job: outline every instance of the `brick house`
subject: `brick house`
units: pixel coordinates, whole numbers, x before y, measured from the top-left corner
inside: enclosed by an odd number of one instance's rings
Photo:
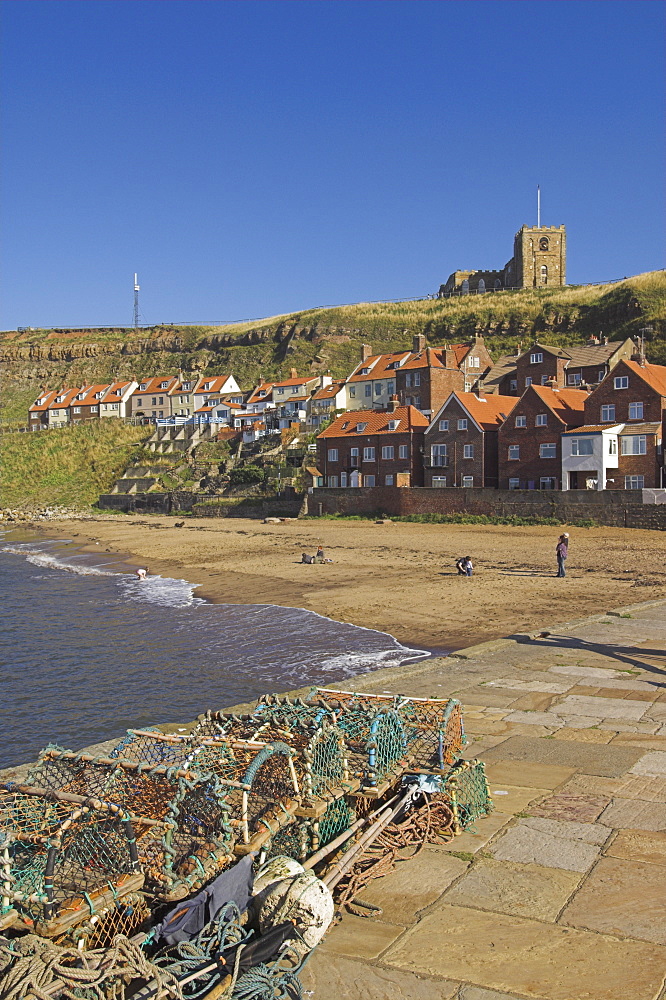
[[[28,424],[31,430],[37,430],[48,427],[48,414],[50,405],[58,394],[58,391],[43,389],[40,394],[29,408],[28,415]]]
[[[517,397],[494,395],[482,396],[471,393],[454,392],[439,410],[426,431],[424,442],[424,471],[425,485],[429,487],[498,487],[498,430],[518,403]]]
[[[562,472],[561,457],[561,435],[568,430],[585,424],[585,405],[589,394],[583,390],[551,388],[532,384],[526,389],[511,413],[498,429],[498,469],[500,489],[560,489]]]
[[[326,486],[334,487],[379,486],[423,486],[422,446],[429,420],[413,406],[399,406],[396,399],[387,410],[361,410],[342,414],[317,437],[318,458],[317,466]]]
[[[61,389],[48,404],[47,415],[47,422],[49,427],[60,427],[68,425],[71,422],[79,422],[71,416],[75,411],[76,407],[72,405],[79,397],[81,392],[78,388]],[[104,390],[108,387],[104,385]]]
[[[531,384],[551,385],[555,384],[558,388],[575,388],[581,385],[597,386],[622,358],[630,358],[637,348],[631,339],[609,342],[607,338],[591,337],[584,346],[563,348],[544,345],[537,341],[515,359],[515,371],[507,373],[499,387],[499,393],[519,395]]]
[[[659,488],[663,486],[664,477],[662,445],[666,420],[666,366],[650,364],[638,354],[633,360],[622,359],[608,376],[587,398],[585,406],[585,425],[606,427],[618,426],[618,453],[617,472],[606,478],[606,485],[598,488],[622,489]],[[576,488],[575,479],[570,488]]]
[[[110,384],[94,384],[82,387],[71,401],[70,412],[70,418],[73,423],[78,423],[99,419],[101,402],[103,398],[110,388]]]

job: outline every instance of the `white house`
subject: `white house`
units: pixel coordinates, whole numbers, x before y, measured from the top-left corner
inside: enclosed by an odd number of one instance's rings
[[[587,489],[602,490],[615,487],[615,481],[611,471],[618,469],[618,436],[624,427],[624,423],[613,425],[586,425],[564,432],[561,437],[562,470],[561,483],[562,490],[577,489]]]
[[[222,394],[236,393],[240,393],[240,389],[234,377],[230,375],[202,377],[192,394],[193,408],[195,414],[213,398],[219,401]]]

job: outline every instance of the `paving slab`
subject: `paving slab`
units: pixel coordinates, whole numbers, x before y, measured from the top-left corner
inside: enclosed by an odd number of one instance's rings
[[[552,705],[552,711],[557,714],[571,716],[579,715],[584,716],[599,716],[603,718],[612,718],[639,721],[646,711],[647,706],[644,702],[613,698],[601,698],[578,695],[567,695],[558,703]]]
[[[505,826],[513,819],[512,815],[496,810],[475,822],[473,829],[465,831],[443,847],[439,848],[442,852],[452,853],[475,854],[487,845],[490,840]]]
[[[666,803],[666,778],[650,777],[630,775],[620,778],[601,778],[583,774],[575,774],[560,790],[565,793],[591,792],[620,798]]]
[[[365,959],[373,959],[377,957],[404,932],[404,927],[374,919],[370,919],[345,913],[340,923],[330,930],[319,947],[322,952],[327,952]]]
[[[551,680],[548,674],[544,673],[542,680],[527,680],[516,677],[507,677],[487,682],[484,687],[489,688],[498,687],[523,693],[529,693],[562,694],[569,690],[575,682],[573,679],[561,682],[556,680]]]
[[[519,759],[503,759],[499,752],[504,744],[500,744],[484,755],[486,760],[491,762],[486,765],[486,774],[489,784],[495,783],[501,788],[503,782],[516,786],[534,788],[554,789],[571,777],[574,772],[573,768],[565,767],[552,763],[541,764]],[[492,758],[493,750],[500,759],[496,761]],[[533,740],[540,744],[542,740]],[[511,739],[504,742],[513,742]]]
[[[554,694],[547,694],[536,692],[529,692],[520,695],[517,700],[512,703],[511,708],[514,713],[517,711],[534,712],[546,712],[550,706],[555,696]],[[555,724],[561,724],[560,722]]]
[[[543,867],[539,865],[482,859],[474,864],[458,883],[447,891],[444,902],[523,916],[546,921],[554,921],[580,882],[581,874],[562,869]]]
[[[603,680],[606,679],[621,679],[622,674],[616,670],[607,668],[589,667],[576,664],[568,665],[562,665],[558,664],[550,667],[549,673],[569,676]]]
[[[637,746],[645,749],[658,750],[666,750],[666,735],[621,732],[611,739],[614,746],[620,745]]]
[[[583,794],[569,794],[560,792],[531,807],[529,812],[532,816],[564,821],[572,821],[586,824],[593,823],[600,817],[610,800],[606,797]],[[609,822],[607,826],[613,826]]]
[[[564,725],[563,719],[556,714],[530,710],[528,711],[513,711],[505,717],[505,721],[511,723],[519,723],[530,726],[542,726],[548,728],[559,728]]]
[[[600,846],[608,837],[611,831],[607,828],[598,828],[591,824],[565,823],[539,818],[520,819],[518,825],[507,830],[488,850],[496,860],[532,864],[574,872],[586,872],[596,861],[600,851]]]
[[[662,721],[666,721],[666,702],[659,700],[661,701],[656,702],[651,706],[645,714],[652,719]]]
[[[666,866],[666,833],[628,829],[619,831],[609,846],[606,847],[604,853],[610,856]]]
[[[644,716],[644,719],[638,722],[628,723],[622,722],[616,719],[604,719],[599,724],[599,729],[607,731],[613,731],[616,733],[625,732],[637,735],[644,735],[648,736],[655,735],[660,727],[657,723],[646,721]]]
[[[610,934],[627,936],[666,945],[666,867],[630,860],[603,856],[562,914],[560,923]]]
[[[570,695],[579,695],[610,699],[626,699],[651,703],[655,701],[659,693],[644,685],[632,689],[620,686],[608,686],[598,687],[583,685],[576,685],[569,690]],[[621,686],[623,682],[617,682]],[[610,680],[607,684],[611,685]]]
[[[507,784],[494,783],[489,785],[490,793],[496,808],[505,813],[515,814],[524,810],[530,803],[540,799],[549,794],[549,790],[545,788],[534,788],[518,786],[514,786]]]
[[[513,995],[471,986],[461,986],[458,996],[460,1000],[512,1000]]]
[[[384,877],[373,881],[360,895],[361,899],[382,908],[381,919],[391,923],[407,925],[414,921],[418,912],[438,899],[451,883],[466,871],[469,863],[434,848],[427,847],[415,857],[398,863],[395,870]]]
[[[386,969],[317,949],[299,976],[303,984],[305,995],[312,995],[319,1000],[451,1000],[458,992],[459,984],[446,980],[435,980],[396,969]]]
[[[518,735],[541,736],[550,734],[550,729],[534,724],[514,723],[494,718],[487,719],[474,719],[469,724],[469,731],[475,734],[493,735],[516,736]]]
[[[643,755],[631,769],[632,774],[651,776],[666,776],[666,752],[662,751],[654,751]]]
[[[608,805],[600,816],[599,821],[607,826],[617,829],[630,829],[654,831],[666,831],[666,804],[621,798],[614,798]]]
[[[487,989],[518,994],[536,1000],[653,1000],[660,988],[666,963],[666,948],[642,941],[625,940],[514,916],[487,912],[459,906],[440,904],[388,950],[383,959],[383,964],[416,971],[426,969],[434,973]]]
[[[634,747],[586,744],[542,739],[523,736],[516,736],[508,739],[486,754],[486,760],[494,765],[496,761],[525,761],[556,766],[563,771],[568,767],[588,774],[611,777],[617,777],[627,772],[643,755],[642,750]],[[546,782],[534,782],[542,786]]]
[[[576,742],[606,744],[614,740],[613,734],[609,731],[590,728],[582,729],[577,729],[564,726],[553,734],[554,739]]]

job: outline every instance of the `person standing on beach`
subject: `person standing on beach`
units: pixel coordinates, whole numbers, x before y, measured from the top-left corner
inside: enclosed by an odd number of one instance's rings
[[[559,538],[556,548],[556,552],[558,567],[558,571],[556,575],[559,578],[566,576],[565,562],[568,556],[569,533],[563,533]]]

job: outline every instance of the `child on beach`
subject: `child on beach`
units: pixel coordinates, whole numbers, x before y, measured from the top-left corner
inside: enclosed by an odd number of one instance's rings
[[[556,575],[559,578],[565,577],[566,573],[565,562],[568,556],[569,533],[563,533],[559,537],[556,549],[556,554],[558,566],[558,571]]]
[[[464,575],[470,577],[473,575],[473,565],[471,559],[468,555],[456,561],[456,566],[458,571],[458,575]]]
[[[139,580],[142,581],[146,579],[148,572],[148,568],[137,568],[136,573]]]

